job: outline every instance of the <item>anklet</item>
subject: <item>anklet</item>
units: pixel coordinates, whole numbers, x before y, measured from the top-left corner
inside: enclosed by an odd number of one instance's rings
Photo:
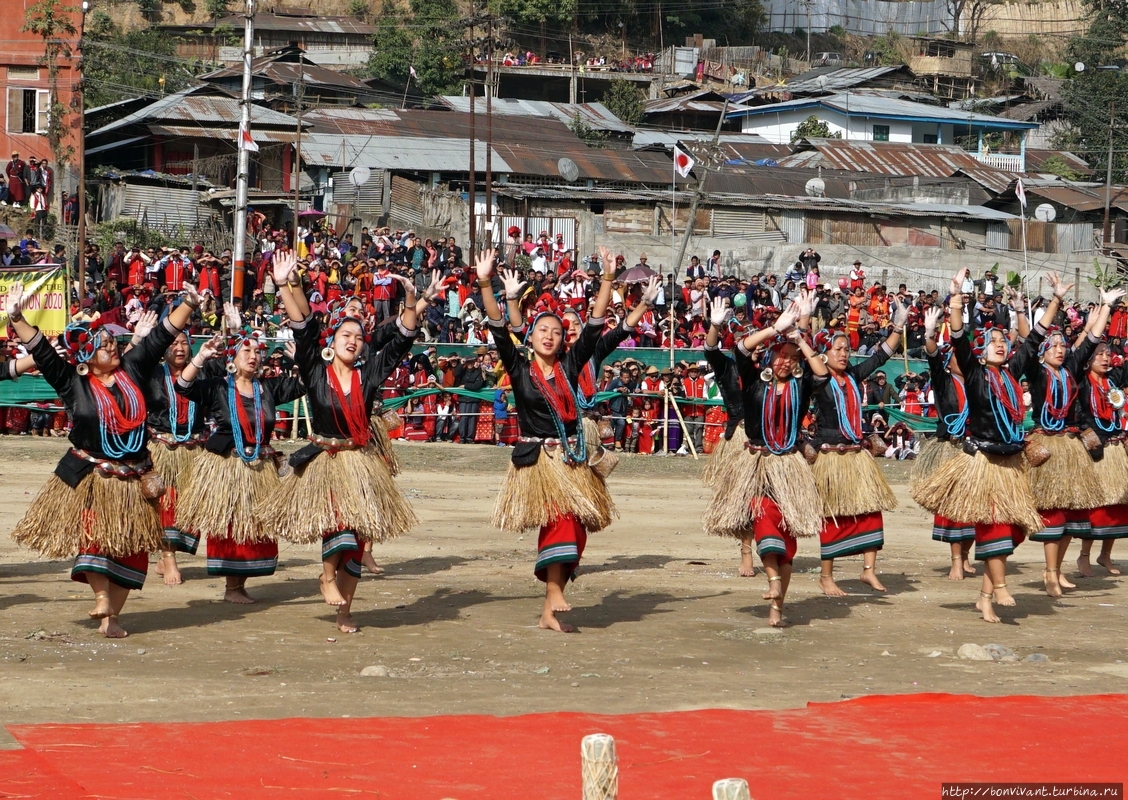
[[[770,577],[768,578],[769,582],[778,582],[782,581],[782,577],[780,576],[776,576],[774,577]]]
[[[1005,589],[1008,585],[1004,582],[999,584],[994,584],[994,588],[997,589]]]

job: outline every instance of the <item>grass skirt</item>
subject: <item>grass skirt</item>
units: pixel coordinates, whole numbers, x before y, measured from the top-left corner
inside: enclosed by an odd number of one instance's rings
[[[273,492],[258,496],[255,509],[263,527],[294,543],[305,544],[320,543],[323,535],[345,530],[353,530],[360,541],[380,542],[407,532],[419,522],[394,481],[389,465],[375,444],[361,449],[339,451],[335,455],[322,451],[299,470],[295,470],[279,481]]]
[[[813,537],[819,535],[822,519],[821,513],[822,504],[809,465],[798,451],[783,456],[750,451],[741,444],[734,454],[720,462],[712,483],[714,495],[703,517],[704,530],[712,535],[739,537],[750,535],[755,521],[765,513],[762,500],[766,498],[774,502],[782,516],[782,524],[791,535],[798,537]],[[730,442],[725,448],[732,447],[735,442]]]
[[[370,421],[370,428],[373,434],[372,445],[385,461],[392,476],[397,476],[400,472],[400,466],[388,433],[388,427],[381,414],[375,414]]]
[[[502,530],[520,532],[538,530],[564,515],[573,514],[590,534],[609,526],[615,511],[614,504],[603,478],[586,464],[570,465],[562,461],[560,448],[542,448],[534,465],[526,467],[517,467],[511,463],[503,480],[491,517],[491,525]]]
[[[188,482],[179,489],[176,522],[178,528],[196,534],[232,539],[236,544],[273,541],[277,538],[275,529],[264,527],[252,511],[256,500],[271,495],[279,483],[275,461],[270,458],[261,458],[248,464],[233,452],[221,455],[204,450],[199,456]]]
[[[1021,527],[1028,535],[1041,530],[1044,522],[1038,512],[1026,473],[1025,457],[1021,453],[1011,456],[988,455],[980,451],[973,456],[961,452],[944,462],[931,474],[912,487],[911,493],[914,500],[931,513],[969,524],[1011,524]]]
[[[832,451],[820,452],[811,469],[821,499],[822,517],[829,518],[860,516],[896,508],[896,500],[876,461],[867,449],[843,452]]]
[[[13,531],[11,536],[17,543],[52,559],[70,558],[80,551],[95,548],[103,555],[117,558],[161,549],[162,528],[156,502],[143,498],[140,481],[107,477],[93,470],[73,489],[55,475],[51,476]]]
[[[194,464],[204,450],[202,444],[196,443],[191,447],[181,446],[173,448],[162,442],[155,440],[150,440],[148,447],[155,471],[160,475],[166,487],[180,487],[188,484]]]
[[[924,443],[918,456],[914,459],[910,475],[912,483],[918,482],[930,475],[941,465],[949,459],[963,452],[960,442],[949,439],[941,439],[934,437],[929,437]]]
[[[1128,453],[1122,443],[1106,444],[1103,449],[1103,457],[1098,461],[1093,462],[1093,467],[1101,493],[1101,500],[1098,506],[1118,505],[1128,503]]]
[[[745,450],[744,444],[748,441],[742,420],[736,428],[731,440],[727,440],[722,436],[717,440],[709,460],[702,471],[701,480],[707,486],[713,486],[719,474],[726,472],[726,461],[740,457]]]
[[[1095,508],[1102,505],[1104,494],[1092,459],[1082,443],[1076,436],[1033,433],[1030,438],[1031,443],[1045,446],[1052,456],[1039,466],[1027,468],[1031,491],[1040,510],[1052,510],[1056,509],[1079,510]],[[1122,492],[1128,484],[1127,480],[1120,484]]]

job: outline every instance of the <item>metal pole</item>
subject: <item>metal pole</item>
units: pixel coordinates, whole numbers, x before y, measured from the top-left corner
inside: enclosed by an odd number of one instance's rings
[[[1109,134],[1109,146],[1106,177],[1106,187],[1104,208],[1103,229],[1103,239],[1106,247],[1111,244],[1110,206],[1111,202],[1112,163],[1113,153],[1113,131],[1115,112],[1115,102],[1111,103]]]
[[[684,257],[688,242],[693,230],[696,212],[700,200],[704,193],[705,184],[709,173],[707,169],[702,164],[702,176],[697,185],[690,208],[686,231],[683,237],[673,265],[673,270],[676,280],[681,262]],[[718,143],[722,125],[726,114],[729,101],[726,97],[710,147],[715,149]]]
[[[83,91],[84,75],[82,44],[84,33],[85,16],[90,4],[84,0],[80,17],[78,49],[78,79],[76,83],[78,96],[77,101],[79,119],[77,157],[78,167],[77,240],[76,244],[77,264],[77,286],[79,313],[82,313],[82,305],[85,294],[85,273],[86,269],[85,254],[86,224],[85,138],[85,125],[84,112],[85,104]],[[68,292],[66,307],[69,316],[70,300]]]
[[[475,99],[474,48],[471,42],[470,47],[469,89],[469,166],[468,205],[469,239],[471,259],[475,258],[477,237],[475,208],[476,202],[476,164],[475,141]],[[472,42],[474,34],[474,27],[472,23],[469,28],[469,38]]]
[[[293,173],[294,186],[293,215],[294,237],[294,249],[296,253],[296,241],[300,210],[301,144],[304,85],[304,61],[302,61],[299,73],[299,79],[296,94],[296,134]],[[354,186],[354,195],[356,190]]]
[[[249,163],[249,151],[243,141],[243,135],[249,136],[251,128],[250,100],[252,85],[252,61],[254,26],[255,0],[245,0],[245,13],[242,92],[241,97],[241,128],[238,151],[238,161],[234,223],[233,270],[231,278],[230,300],[234,305],[236,297],[242,299],[246,252],[246,227],[248,195]],[[297,229],[297,220],[295,220],[295,238]]]
[[[487,126],[485,164],[485,189],[486,223],[491,232],[491,239],[489,247],[494,247],[496,243],[496,237],[492,229],[492,107],[493,83],[493,21],[492,14],[489,14],[487,24],[487,55],[486,120]]]

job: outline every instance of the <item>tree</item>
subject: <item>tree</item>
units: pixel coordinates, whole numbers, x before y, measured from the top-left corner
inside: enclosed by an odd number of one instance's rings
[[[840,132],[831,133],[827,122],[819,120],[817,116],[811,115],[801,122],[791,136],[791,142],[795,142],[801,139],[810,138],[831,138],[838,139],[842,137]]]
[[[158,95],[162,89],[159,79],[166,78],[163,90],[168,94],[188,87],[203,68],[202,64],[183,62],[176,58],[176,38],[154,29],[135,29],[125,33],[103,12],[94,12],[87,20],[84,50],[84,101],[88,109],[139,95]]]
[[[462,43],[457,25],[458,11],[453,0],[411,0],[410,12],[392,1],[384,6],[378,31],[373,40],[374,49],[364,70],[367,75],[393,83],[406,84],[413,66],[418,77],[411,79],[421,92],[428,95],[450,93],[457,90],[462,69]]]
[[[60,59],[70,60],[72,56],[71,41],[78,33],[73,21],[78,11],[77,7],[61,5],[60,0],[39,0],[26,9],[24,26],[20,30],[40,36],[44,42],[44,54],[39,63],[47,67],[49,90],[49,109],[46,135],[57,170],[61,170],[70,160],[74,153],[74,147],[65,143],[70,112],[78,105],[76,97],[69,106],[61,103],[58,92],[59,64]],[[60,185],[57,181],[56,192]]]
[[[574,20],[577,10],[577,0],[502,0],[500,7],[502,14],[511,17],[519,23],[530,25],[535,24],[539,26],[541,42],[541,56],[547,53],[547,31],[550,23],[570,23]]]
[[[608,140],[608,134],[604,131],[595,130],[585,122],[578,110],[573,116],[568,126],[576,136],[589,146],[594,147],[600,147]]]
[[[635,125],[642,121],[645,109],[645,94],[630,81],[623,79],[616,79],[611,82],[608,90],[602,101],[605,107],[626,124]]]
[[[946,9],[950,19],[943,23],[951,33],[952,38],[958,39],[963,38],[970,42],[975,42],[988,6],[992,4],[992,0],[946,0]]]

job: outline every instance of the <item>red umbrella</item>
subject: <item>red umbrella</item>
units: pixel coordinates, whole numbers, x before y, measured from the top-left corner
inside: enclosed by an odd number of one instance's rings
[[[308,209],[299,213],[299,218],[308,217],[319,218],[327,216],[325,212],[314,209]]]
[[[640,264],[628,269],[621,274],[617,280],[627,283],[640,283],[648,281],[651,278],[660,277],[659,274],[649,267]]]

